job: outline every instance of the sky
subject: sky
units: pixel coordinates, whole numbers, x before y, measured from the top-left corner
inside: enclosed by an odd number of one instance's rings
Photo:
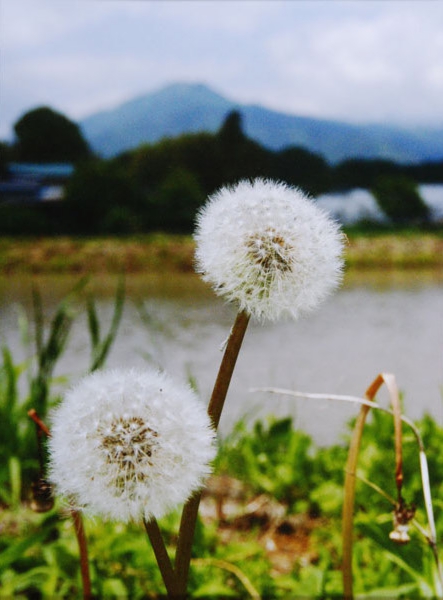
[[[27,111],[45,105],[76,121],[175,82],[205,83],[232,101],[257,104],[286,113],[358,123],[379,123],[404,126],[443,126],[443,1],[436,0],[0,0],[0,139],[11,139],[15,122]]]

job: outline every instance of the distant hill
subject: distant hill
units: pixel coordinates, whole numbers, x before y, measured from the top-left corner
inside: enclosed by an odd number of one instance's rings
[[[199,84],[172,84],[160,90],[129,101],[113,109],[95,114],[83,120],[80,125],[87,140],[95,151],[105,157],[111,157],[146,142],[153,143],[164,137],[174,137],[184,133],[204,131],[213,132],[218,130],[227,114],[234,109],[242,112],[245,134],[273,151],[289,146],[300,146],[324,156],[329,162],[334,163],[350,158],[383,158],[405,163],[415,163],[424,161],[443,160],[443,129],[421,129],[409,130],[381,125],[353,125],[342,122],[303,117],[282,113],[256,105],[243,105],[227,99],[206,86]]]

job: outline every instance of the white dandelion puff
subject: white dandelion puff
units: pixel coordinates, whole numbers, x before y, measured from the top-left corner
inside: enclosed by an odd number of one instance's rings
[[[261,320],[275,320],[285,314],[296,318],[302,313],[312,310],[340,283],[343,263],[342,257],[345,238],[338,225],[299,190],[277,182],[258,179],[251,182],[243,181],[232,187],[224,187],[211,196],[198,214],[195,236],[196,246],[196,268],[206,282],[211,284],[218,295],[236,303],[240,309]]]
[[[58,492],[69,499],[77,509],[106,518],[124,521],[158,518],[185,501],[202,486],[205,478],[210,472],[210,462],[215,456],[215,434],[204,406],[189,387],[176,385],[167,375],[154,371],[115,370],[94,373],[85,377],[71,389],[54,413],[50,441],[50,477]]]

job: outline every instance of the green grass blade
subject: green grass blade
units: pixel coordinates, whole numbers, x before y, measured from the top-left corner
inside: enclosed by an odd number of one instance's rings
[[[43,315],[42,300],[40,292],[36,286],[33,286],[32,291],[33,316],[34,318],[34,336],[36,348],[36,353],[39,360],[43,350],[44,328],[44,320]]]
[[[3,403],[6,415],[11,414],[16,407],[18,395],[17,394],[17,374],[14,366],[11,352],[7,347],[2,348],[3,362],[2,370],[5,377],[6,383],[4,393],[4,401]]]
[[[47,378],[51,376],[56,363],[62,354],[66,345],[74,318],[74,314],[69,308],[61,304],[52,322],[48,339],[41,354],[40,361],[40,373],[42,377]]]
[[[92,372],[100,368],[104,363],[108,355],[117,334],[123,312],[123,310],[125,299],[125,282],[123,277],[120,278],[116,293],[113,316],[108,333],[101,343],[96,346],[96,350],[93,354],[93,358],[90,370]]]
[[[16,509],[20,505],[21,495],[22,480],[21,473],[21,467],[20,460],[15,456],[9,457],[9,476],[11,493],[10,494],[10,503],[12,509]]]
[[[88,297],[87,302],[88,330],[90,334],[92,349],[94,353],[100,341],[100,324],[98,318],[94,300],[92,297]]]

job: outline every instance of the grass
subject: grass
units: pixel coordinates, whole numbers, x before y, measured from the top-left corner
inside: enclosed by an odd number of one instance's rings
[[[194,246],[192,240],[189,236],[154,234],[141,237],[120,238],[116,237],[73,238],[67,237],[43,238],[3,238],[0,242],[0,272],[4,274],[17,273],[118,273],[122,271],[129,273],[136,273],[148,270],[152,272],[162,272],[166,270],[174,272],[187,272],[193,270],[193,258]]]
[[[201,598],[338,598],[342,597],[340,519],[346,447],[340,445],[318,449],[305,434],[294,429],[290,419],[270,420],[249,427],[241,422],[223,444],[203,498],[191,569],[190,597]],[[26,500],[14,508],[4,505],[0,511],[0,581],[3,587],[0,597],[21,593],[28,597],[77,597],[82,593],[78,572],[78,552],[72,526],[59,501],[49,513],[32,513]],[[371,594],[375,597],[434,598],[432,554],[415,530],[408,546],[397,546],[388,538],[392,525],[392,508],[385,498],[360,481],[357,492],[355,560],[355,590],[357,594]],[[93,590],[98,598],[159,598],[164,590],[153,555],[141,526],[103,522],[99,519],[87,519],[85,523],[89,542]],[[376,413],[363,438],[361,474],[391,493],[394,483],[392,459],[392,418]],[[440,443],[442,428],[426,416],[418,424],[425,438],[436,499],[441,491]],[[413,440],[405,439],[405,483],[408,497],[417,502],[417,518],[423,519],[420,483],[416,476],[416,452]],[[173,513],[160,521],[169,552],[173,552],[180,514]],[[441,536],[443,524],[440,517],[437,527]]]
[[[354,268],[443,268],[443,237],[437,233],[412,231],[402,233],[356,234],[351,232],[348,234],[349,242],[346,257],[348,267]]]
[[[4,238],[0,240],[0,274],[27,273],[117,273],[123,271],[127,273],[138,273],[148,271],[152,273],[173,272],[185,273],[194,271],[194,243],[191,236],[183,235],[169,235],[157,233],[131,237],[96,237],[92,238],[62,237],[40,238]],[[346,262],[349,269],[362,268],[368,269],[375,268],[418,268],[439,269],[443,268],[443,235],[441,231],[430,231],[410,230],[386,232],[385,230],[368,232],[353,229],[346,232],[349,242],[346,252]]]

